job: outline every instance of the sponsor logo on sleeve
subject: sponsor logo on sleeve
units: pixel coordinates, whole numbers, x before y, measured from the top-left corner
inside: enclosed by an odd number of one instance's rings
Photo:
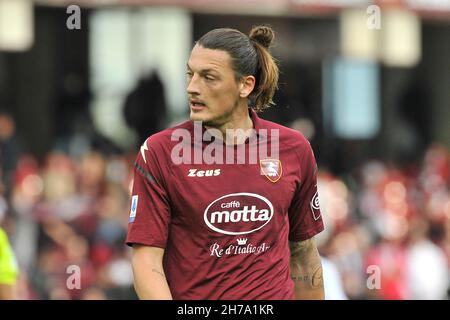
[[[135,222],[134,221],[136,216],[138,201],[138,195],[133,195],[131,201],[131,206],[129,219],[129,223]]]
[[[320,218],[321,214],[319,202],[318,191],[316,191],[310,203],[310,206],[314,220],[318,220]]]

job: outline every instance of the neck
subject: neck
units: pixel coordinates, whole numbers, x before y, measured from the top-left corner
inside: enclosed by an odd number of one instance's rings
[[[245,143],[246,139],[250,136],[253,128],[253,123],[248,111],[247,105],[238,107],[233,113],[228,121],[218,126],[213,127],[220,131],[222,135],[222,139],[228,144],[240,144]],[[205,126],[207,129],[212,127]]]

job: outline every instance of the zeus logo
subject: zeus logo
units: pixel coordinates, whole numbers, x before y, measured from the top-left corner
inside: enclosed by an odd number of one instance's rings
[[[204,176],[208,177],[213,176],[217,176],[221,174],[220,169],[210,170],[205,170],[189,169],[189,172],[188,177],[204,177]]]
[[[274,209],[272,203],[266,198],[260,195],[251,193],[236,193],[223,196],[217,199],[207,206],[204,212],[204,221],[209,228],[216,232],[229,235],[239,235],[252,233],[262,228],[268,224],[272,218],[274,213]]]

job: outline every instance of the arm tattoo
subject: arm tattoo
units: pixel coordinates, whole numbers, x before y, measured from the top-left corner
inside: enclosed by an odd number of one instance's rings
[[[297,276],[291,275],[291,277],[294,281],[295,282],[303,282],[307,283],[309,282],[309,278],[311,278],[307,275],[301,275]]]
[[[313,288],[317,288],[323,286],[323,273],[321,265],[319,265],[313,274],[311,284]]]
[[[291,252],[291,258],[304,256],[308,251],[314,248],[314,242],[312,238],[307,240],[298,242],[289,242],[289,244]]]
[[[298,242],[289,242],[291,253],[291,276],[294,282],[308,284],[314,289],[323,286],[323,273],[319,255],[313,239],[312,238],[307,240]]]
[[[164,273],[160,271],[153,268],[152,271],[153,272],[157,273],[163,277],[164,279],[165,277]]]

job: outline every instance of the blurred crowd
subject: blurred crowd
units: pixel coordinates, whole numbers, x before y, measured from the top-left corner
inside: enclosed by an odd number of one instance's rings
[[[443,146],[433,145],[428,148],[421,163],[401,168],[374,160],[364,164],[353,172],[343,177],[336,177],[326,172],[321,172],[318,184],[322,210],[327,230],[318,236],[319,251],[330,260],[340,273],[341,284],[346,297],[350,299],[448,299],[450,286],[450,152]]]
[[[69,148],[50,152],[40,161],[20,149],[12,118],[4,113],[0,118],[0,224],[8,233],[20,267],[18,286],[18,299],[135,299],[130,262],[130,249],[123,243],[126,233],[132,170],[135,154],[109,154],[91,149]],[[321,254],[334,269],[342,288],[341,299],[448,299],[450,264],[450,152],[445,147],[434,145],[428,148],[420,163],[402,169],[381,161],[374,160],[341,177],[322,170],[319,177],[319,195],[326,228],[317,238]],[[72,273],[70,266],[79,266],[81,279],[78,287],[67,285]]]
[[[0,130],[2,188],[0,188],[0,216],[1,226],[8,232],[21,271],[18,282],[18,299],[132,299],[136,298],[132,285],[132,273],[129,261],[129,248],[124,245],[127,223],[132,167],[135,155],[107,154],[102,152],[86,149],[68,148],[69,152],[58,150],[51,152],[41,161],[28,154],[20,152],[12,152],[12,148],[18,148],[19,143],[14,134],[14,124],[10,116],[0,115],[0,128],[6,128],[6,122],[11,130]],[[78,276],[71,265],[79,268],[80,281],[74,278]]]

